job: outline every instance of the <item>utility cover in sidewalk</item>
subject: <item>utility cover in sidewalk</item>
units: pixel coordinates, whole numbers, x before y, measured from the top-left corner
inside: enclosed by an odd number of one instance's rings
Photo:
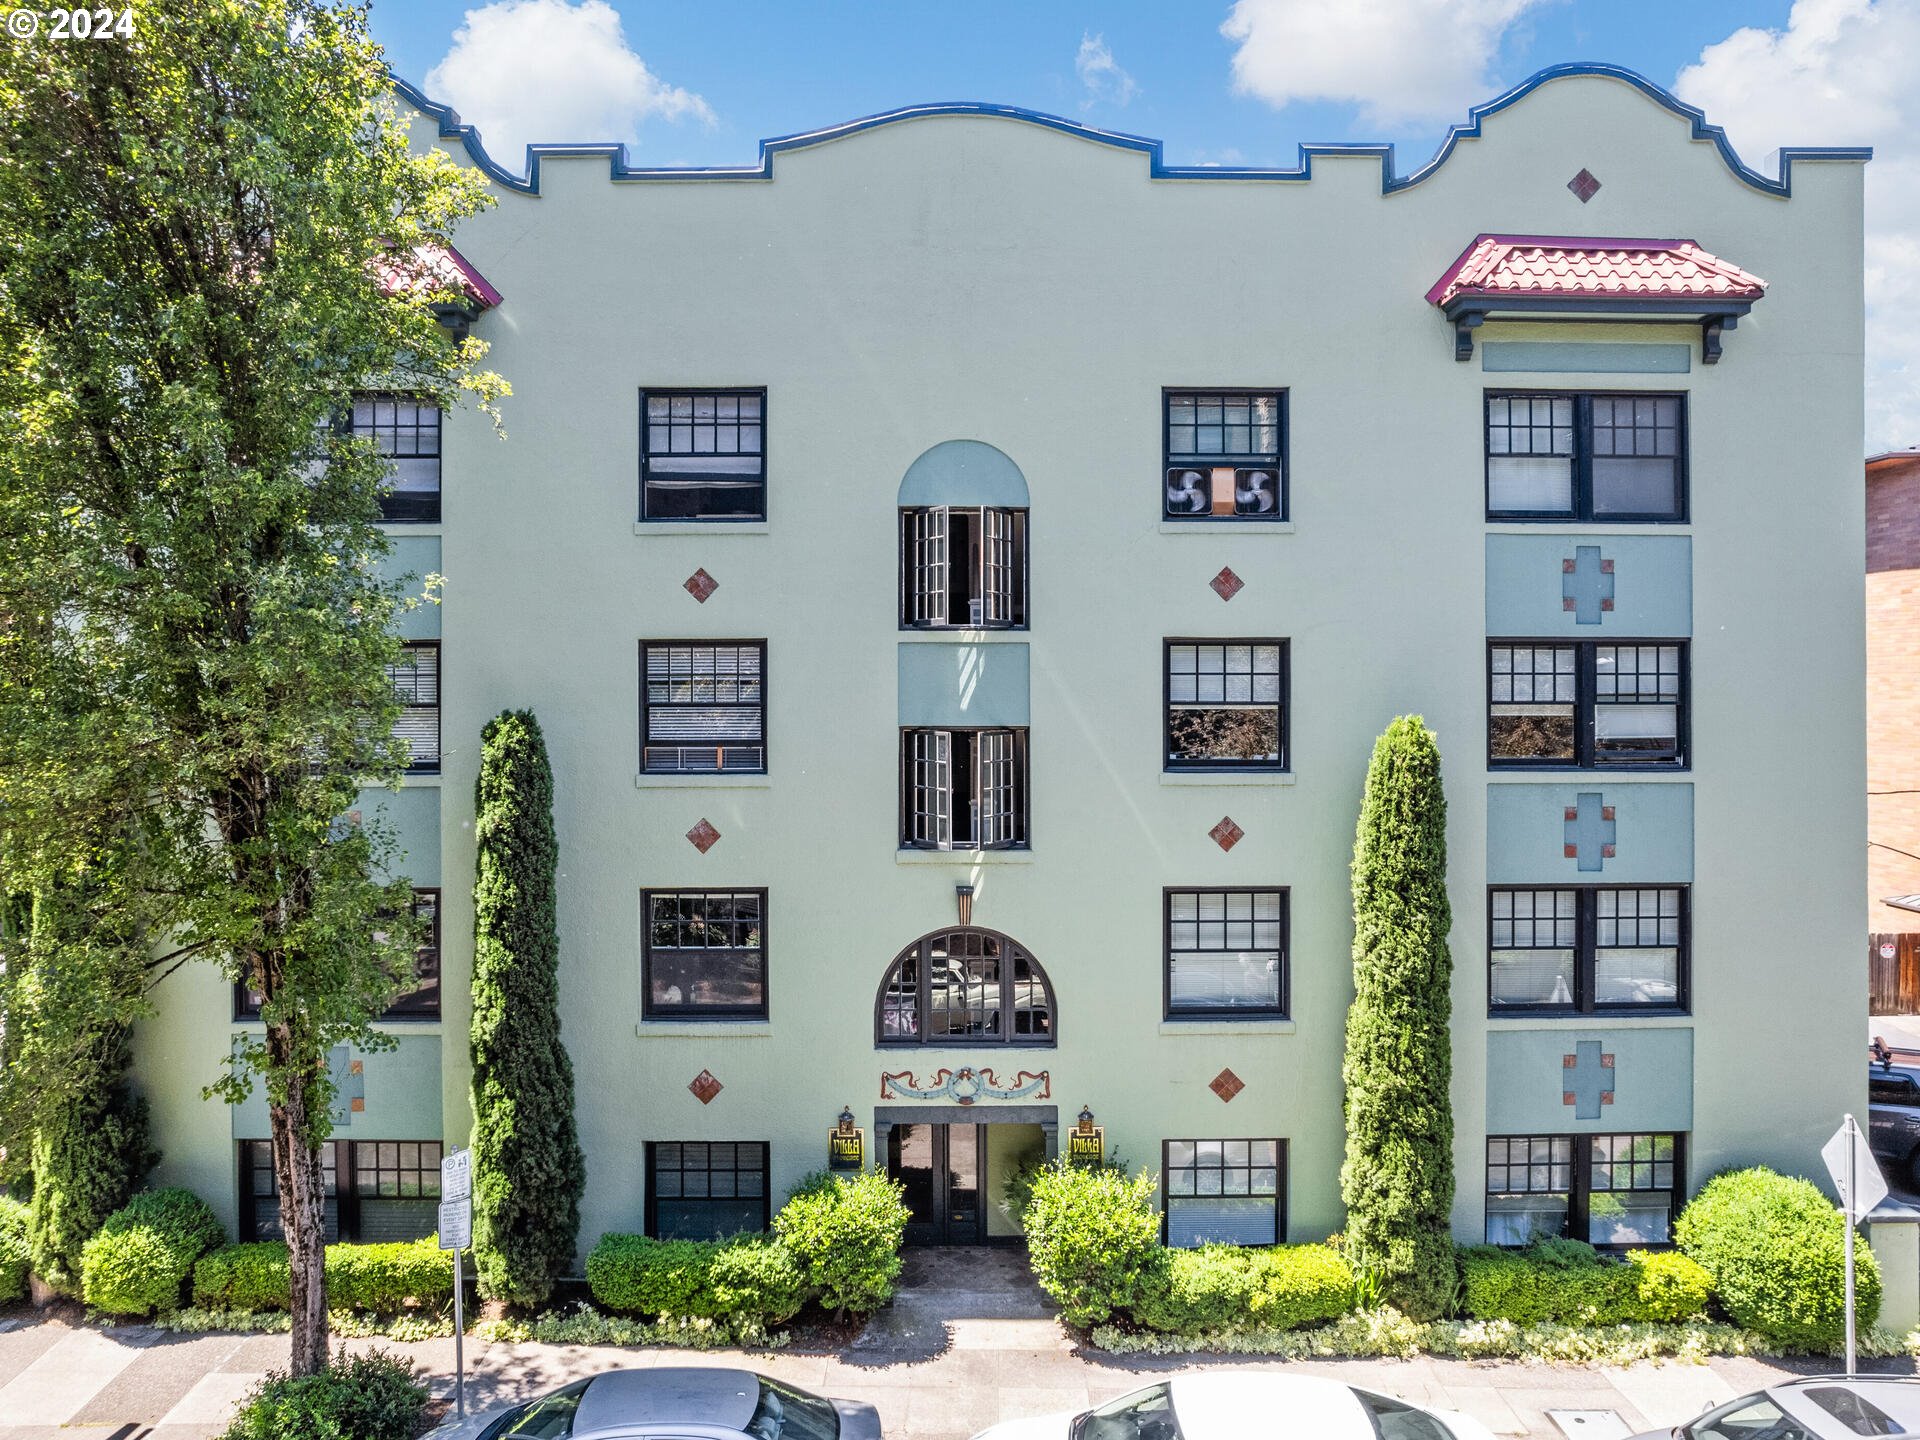
[[[1617,1413],[1611,1410],[1548,1410],[1548,1415],[1562,1434],[1570,1440],[1625,1440],[1631,1433],[1627,1425]]]

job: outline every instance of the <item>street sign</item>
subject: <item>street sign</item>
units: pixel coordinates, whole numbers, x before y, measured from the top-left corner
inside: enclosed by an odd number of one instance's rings
[[[1849,1117],[1822,1148],[1821,1154],[1840,1197],[1842,1210],[1855,1222],[1863,1220],[1889,1195],[1889,1189],[1876,1161],[1867,1146],[1860,1142],[1857,1123]]]
[[[471,1207],[470,1196],[454,1200],[443,1200],[438,1209],[439,1249],[460,1251],[471,1244]]]
[[[443,1201],[464,1200],[471,1195],[471,1151],[463,1149],[447,1154],[441,1162],[441,1197]]]

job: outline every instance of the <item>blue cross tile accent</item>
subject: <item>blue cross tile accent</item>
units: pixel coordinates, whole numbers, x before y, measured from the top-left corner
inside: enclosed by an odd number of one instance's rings
[[[1615,583],[1614,560],[1602,557],[1600,546],[1577,546],[1574,558],[1563,560],[1563,610],[1574,613],[1577,625],[1601,624],[1603,614],[1614,609]]]
[[[1615,1055],[1603,1052],[1601,1042],[1597,1040],[1576,1041],[1576,1053],[1563,1056],[1563,1104],[1574,1107],[1576,1119],[1595,1120],[1600,1119],[1604,1106],[1613,1104],[1615,1091]]]
[[[334,1087],[332,1121],[336,1126],[350,1127],[353,1116],[364,1112],[365,1104],[364,1061],[351,1057],[347,1046],[338,1046],[329,1052],[328,1060],[330,1076]]]
[[[1616,830],[1615,807],[1604,805],[1599,792],[1585,792],[1578,795],[1577,804],[1564,810],[1564,858],[1576,859],[1578,871],[1600,872],[1606,859],[1614,858],[1616,853]]]

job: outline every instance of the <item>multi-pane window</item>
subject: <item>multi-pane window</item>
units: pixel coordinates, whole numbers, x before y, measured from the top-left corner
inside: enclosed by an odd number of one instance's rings
[[[1486,1175],[1486,1239],[1493,1244],[1523,1246],[1540,1237],[1572,1236],[1601,1247],[1668,1244],[1672,1220],[1684,1197],[1681,1135],[1639,1132],[1635,1134],[1488,1136]]]
[[[768,1223],[768,1145],[764,1142],[685,1141],[647,1143],[646,1232],[657,1239],[712,1239],[764,1230]]]
[[[1285,391],[1167,391],[1164,395],[1164,515],[1170,519],[1286,520],[1288,512],[1285,448]]]
[[[876,1043],[881,1045],[926,1044],[957,1046],[1006,1043],[1049,1046],[1055,1043],[1055,1008],[1050,983],[1038,964],[1021,946],[994,932],[960,928],[923,937],[896,958],[883,979],[876,1007]]]
[[[1684,520],[1687,514],[1685,412],[1681,395],[1554,393],[1536,394],[1489,393],[1486,398],[1487,511],[1490,519]]]
[[[1166,895],[1166,1013],[1169,1018],[1222,1016],[1285,1015],[1287,1003],[1286,956],[1287,891],[1272,889],[1167,890]]]
[[[389,480],[379,499],[383,518],[389,521],[438,521],[441,517],[441,409],[434,401],[394,394],[362,394],[352,404],[350,429],[353,436],[371,438],[389,465]]]
[[[765,772],[766,768],[765,726],[765,642],[645,642],[642,647],[642,770],[647,773]]]
[[[392,733],[407,746],[409,771],[432,772],[440,769],[441,753],[440,686],[440,644],[436,641],[405,643],[399,661],[387,667],[387,673],[403,708]]]
[[[1024,628],[1027,624],[1027,511],[1001,508],[941,506],[901,510],[901,626],[909,628]]]
[[[1165,642],[1165,769],[1286,770],[1286,730],[1287,646],[1276,639],[1212,640],[1176,639]]]
[[[766,519],[765,391],[761,390],[722,390],[718,391],[647,391],[642,394],[641,438],[642,472],[641,519],[655,521],[749,521]]]
[[[1027,791],[1027,731],[1010,729],[910,729],[902,729],[901,842],[904,847],[943,850],[1024,848],[1028,842]]]
[[[386,1141],[332,1140],[321,1146],[324,1183],[323,1219],[326,1239],[369,1243],[418,1239],[435,1232],[440,1194],[440,1165],[444,1152],[440,1141]],[[277,1183],[268,1140],[239,1141],[240,1184],[240,1234],[247,1240],[284,1239],[279,1217]]]
[[[1654,1007],[1680,1008],[1686,1004],[1687,891],[1680,886],[1657,887],[1496,888],[1489,891],[1489,995],[1491,1012],[1550,1010],[1585,1011]]]
[[[412,890],[412,911],[419,928],[419,939],[415,954],[413,985],[394,999],[383,1013],[381,1019],[435,1019],[440,1015],[440,930],[439,911],[440,891],[436,888]],[[236,1020],[258,1019],[265,997],[242,980],[234,986],[234,1016]]]
[[[1493,767],[1662,765],[1677,768],[1686,762],[1687,645],[1683,642],[1605,643],[1494,640],[1488,646],[1489,762]]]
[[[1286,1233],[1283,1214],[1285,1145],[1277,1139],[1215,1139],[1211,1140],[1166,1140],[1163,1145],[1166,1244],[1178,1248],[1206,1244],[1271,1245],[1279,1243]]]
[[[643,1014],[649,1018],[684,1017],[764,1017],[767,1013],[767,980],[764,935],[765,891],[648,891],[642,897],[645,914]]]

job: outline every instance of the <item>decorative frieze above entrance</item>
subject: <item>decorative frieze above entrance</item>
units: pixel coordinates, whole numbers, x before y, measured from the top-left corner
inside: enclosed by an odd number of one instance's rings
[[[912,1072],[882,1072],[880,1099],[947,1100],[965,1106],[983,1098],[994,1100],[1050,1099],[1050,1072],[1019,1071],[1010,1083],[1003,1083],[990,1068],[963,1067],[956,1069],[941,1068],[926,1085],[921,1085]]]

